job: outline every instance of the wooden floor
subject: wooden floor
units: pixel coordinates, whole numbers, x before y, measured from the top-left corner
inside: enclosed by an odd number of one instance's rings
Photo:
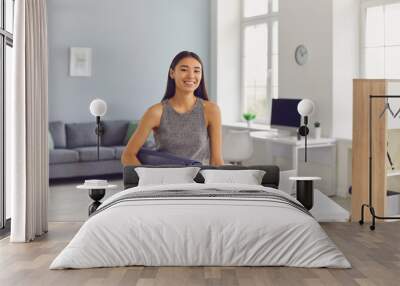
[[[108,268],[81,270],[48,270],[49,265],[54,258],[59,253],[80,227],[81,223],[51,223],[49,233],[41,239],[27,244],[10,244],[7,238],[0,241],[0,285],[4,286],[31,285],[66,285],[70,286],[81,285],[165,285],[169,286],[190,285],[306,285],[400,285],[400,222],[378,224],[375,232],[371,232],[367,225],[361,226],[349,223],[326,223],[323,227],[349,260],[354,268],[348,270],[334,269],[314,269],[279,267],[136,267]]]

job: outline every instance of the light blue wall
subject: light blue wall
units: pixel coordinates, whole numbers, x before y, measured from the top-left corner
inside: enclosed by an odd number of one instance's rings
[[[89,104],[93,98],[103,98],[108,104],[108,112],[105,119],[138,119],[149,106],[160,101],[165,90],[168,68],[173,57],[181,50],[190,50],[199,54],[205,65],[206,78],[209,79],[210,13],[210,0],[64,0],[48,0],[49,78],[49,121],[62,120],[66,122],[81,122],[94,120],[89,111]],[[69,47],[92,47],[92,77],[69,77]]]

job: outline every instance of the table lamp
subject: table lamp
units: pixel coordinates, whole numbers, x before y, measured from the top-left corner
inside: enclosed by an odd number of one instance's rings
[[[97,136],[97,155],[98,161],[100,158],[99,154],[100,136],[102,136],[104,132],[104,128],[101,126],[100,121],[100,117],[105,115],[107,110],[107,105],[105,101],[100,99],[94,99],[90,104],[90,111],[92,115],[96,117],[96,122],[97,126],[96,127],[95,132]]]
[[[308,99],[304,99],[299,102],[299,103],[297,107],[298,112],[304,119],[304,125],[300,126],[298,130],[298,132],[300,135],[305,137],[305,162],[307,162],[307,135],[309,134],[308,121],[308,116],[310,116],[313,112],[315,107],[313,101],[312,101]]]

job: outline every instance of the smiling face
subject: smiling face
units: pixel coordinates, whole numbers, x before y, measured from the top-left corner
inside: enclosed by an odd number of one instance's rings
[[[202,78],[202,67],[200,62],[195,59],[191,57],[186,57],[179,61],[175,68],[170,70],[170,77],[174,80],[177,91],[188,93],[189,92],[193,93],[199,86]]]

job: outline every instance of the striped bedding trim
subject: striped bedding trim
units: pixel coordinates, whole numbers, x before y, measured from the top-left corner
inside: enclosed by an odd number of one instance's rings
[[[237,200],[246,200],[257,199],[257,201],[265,201],[278,203],[288,205],[310,216],[312,216],[310,212],[302,205],[281,195],[272,192],[255,190],[249,190],[231,191],[212,189],[205,189],[203,190],[195,190],[191,191],[187,190],[174,190],[152,191],[139,192],[129,193],[121,197],[102,206],[96,211],[91,214],[91,217],[112,207],[121,203],[129,201],[140,201],[157,199],[168,200],[172,199],[177,200],[183,199],[186,200],[195,198],[196,199],[204,199],[208,200],[213,199],[223,199],[227,198]]]

